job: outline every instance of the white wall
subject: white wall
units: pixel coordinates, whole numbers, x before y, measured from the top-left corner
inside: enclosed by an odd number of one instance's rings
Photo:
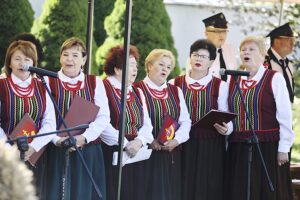
[[[226,18],[229,23],[229,30],[228,34],[227,41],[233,45],[236,50],[236,56],[239,63],[239,53],[238,49],[240,41],[245,37],[245,30],[248,24],[253,26],[256,22],[259,26],[259,23],[263,20],[262,16],[255,13],[241,13],[236,9],[223,7],[214,5],[210,6],[211,5],[187,4],[185,5],[181,3],[169,3],[165,2],[166,8],[172,22],[172,32],[175,43],[175,47],[178,52],[178,58],[179,64],[182,69],[185,65],[189,54],[189,48],[192,43],[196,40],[201,38],[205,38],[204,32],[205,28],[204,24],[202,20],[214,14],[221,12],[225,14]],[[255,28],[254,30],[247,33],[249,35],[265,35],[269,32],[267,30],[263,30],[259,28]],[[239,19],[243,16],[243,20]],[[246,19],[246,23],[244,22]]]

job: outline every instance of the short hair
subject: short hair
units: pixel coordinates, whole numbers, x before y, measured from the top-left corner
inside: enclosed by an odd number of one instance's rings
[[[152,63],[159,59],[163,57],[167,57],[171,59],[172,68],[174,69],[175,65],[175,58],[172,52],[168,50],[164,49],[153,49],[148,55],[145,60],[145,69],[148,74],[149,70],[148,69],[150,64],[154,64]]]
[[[190,57],[192,53],[201,49],[203,50],[207,50],[209,53],[210,60],[215,60],[216,56],[216,48],[214,44],[208,40],[206,39],[198,39],[200,40],[196,40],[190,47],[190,55],[189,53]]]
[[[35,188],[32,184],[33,178],[33,172],[28,169],[24,163],[19,160],[18,156],[18,152],[15,146],[9,147],[2,141],[0,141],[0,181],[1,200],[28,200],[26,199],[34,200],[38,199],[35,194]]]
[[[85,57],[86,55],[86,47],[83,41],[78,38],[74,37],[70,37],[72,38],[67,39],[62,45],[60,49],[60,56],[64,50],[69,49],[73,47],[77,47],[82,53],[82,57]]]
[[[107,75],[111,76],[115,74],[114,68],[122,69],[123,67],[123,59],[125,52],[124,47],[123,45],[119,45],[110,49],[110,50],[107,55],[104,66],[104,71]],[[129,51],[129,55],[132,55],[136,60],[138,63],[139,57],[138,49],[135,47],[137,46],[130,45]]]
[[[38,60],[39,66],[40,64],[43,59],[43,51],[42,46],[39,39],[32,34],[31,33],[23,32],[25,33],[21,33],[15,36],[12,41],[16,41],[20,40],[32,42],[35,46],[37,51]]]
[[[263,37],[255,36],[248,36],[246,37],[241,41],[239,49],[241,50],[242,47],[247,43],[254,42],[258,47],[261,54],[261,55],[265,56],[267,51],[266,52],[266,47],[264,38]]]
[[[19,40],[11,43],[8,48],[6,53],[5,62],[4,71],[7,76],[11,75],[12,71],[11,67],[10,69],[12,55],[18,50],[20,51],[26,56],[32,59],[33,61],[33,66],[36,66],[37,64],[37,53],[36,48],[34,44],[30,42],[21,40]]]

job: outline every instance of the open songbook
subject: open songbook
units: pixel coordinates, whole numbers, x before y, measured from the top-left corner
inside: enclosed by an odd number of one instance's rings
[[[227,123],[234,119],[237,115],[237,114],[229,112],[219,111],[221,110],[216,110],[212,109],[198,121],[193,124],[192,127],[197,126],[201,127],[202,128],[213,128],[214,130],[214,126],[212,126],[216,123],[222,124],[223,122]]]
[[[100,108],[96,105],[84,99],[77,95],[76,94],[73,100],[72,99],[71,105],[69,109],[64,118],[65,121],[68,127],[69,128],[84,124],[89,124],[94,121],[98,113]],[[73,135],[73,136],[82,134],[85,130],[86,129],[81,129],[79,130],[75,130],[69,132]],[[67,132],[62,133],[57,134],[62,137],[68,136]],[[64,129],[63,123],[60,127],[60,130]]]

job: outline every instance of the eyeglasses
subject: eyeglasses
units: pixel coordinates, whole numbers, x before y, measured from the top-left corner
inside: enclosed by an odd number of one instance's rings
[[[201,54],[192,53],[191,57],[194,59],[197,59],[198,58],[202,60],[208,60],[210,57],[206,55],[199,55]]]

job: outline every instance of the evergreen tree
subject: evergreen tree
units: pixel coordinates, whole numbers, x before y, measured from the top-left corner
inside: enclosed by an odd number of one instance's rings
[[[59,56],[60,46],[67,38],[72,37],[77,37],[85,41],[86,35],[87,19],[88,9],[88,5],[87,1],[77,0],[46,0],[40,18],[35,21],[32,31],[38,35],[44,49],[44,59],[45,61],[41,64],[46,68],[52,70],[58,71],[60,69]],[[95,63],[93,58],[92,61],[92,74],[96,73]],[[93,48],[96,49],[96,45],[93,41]],[[94,57],[92,54],[92,58]]]
[[[104,28],[104,23],[105,17],[109,15],[112,11],[114,6],[114,1],[110,0],[95,0],[94,3],[94,33],[93,33],[97,46],[98,46],[102,45],[104,41],[107,36],[106,32]]]
[[[34,13],[32,8],[28,0],[1,0],[0,7],[1,12],[0,13],[0,30],[1,34],[0,41],[0,63],[1,67],[3,66],[5,57],[6,50],[8,46],[10,41],[13,37],[19,33],[24,32],[30,32],[30,30],[33,24],[34,18]]]
[[[153,0],[149,1],[141,0],[133,0],[132,15],[131,44],[136,45],[138,48],[140,55],[139,70],[137,80],[140,80],[145,77],[144,60],[151,50],[155,48],[162,48],[170,50],[177,56],[177,53],[174,47],[174,42],[171,33],[171,23],[162,0]],[[103,67],[105,56],[109,49],[117,44],[121,44],[123,42],[124,30],[124,24],[125,4],[124,0],[117,0],[113,12],[105,20],[105,29],[108,35],[103,45],[97,50],[96,57],[96,61],[101,70]],[[178,75],[180,71],[177,65],[170,77]]]

